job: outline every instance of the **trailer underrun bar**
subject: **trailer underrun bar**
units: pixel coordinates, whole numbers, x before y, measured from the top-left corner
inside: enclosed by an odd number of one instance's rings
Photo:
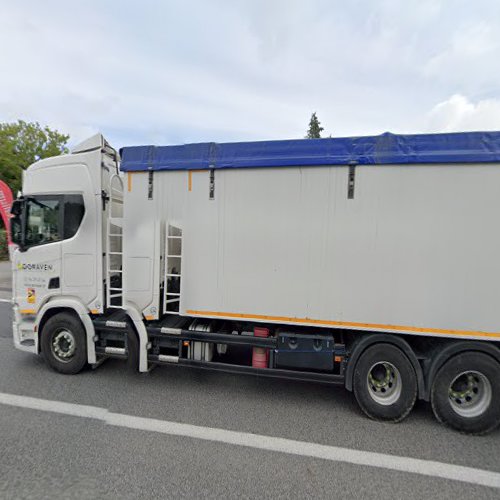
[[[345,376],[337,374],[308,372],[273,368],[256,368],[249,366],[215,362],[207,362],[180,358],[176,361],[167,362],[158,359],[158,356],[151,355],[147,357],[149,361],[162,364],[172,364],[180,366],[192,367],[214,371],[237,374],[245,374],[273,378],[277,378],[301,381],[308,381],[339,385],[343,385]]]

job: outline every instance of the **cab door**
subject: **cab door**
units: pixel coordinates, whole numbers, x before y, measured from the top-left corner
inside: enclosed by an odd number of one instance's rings
[[[14,277],[13,281],[14,289],[14,298],[19,307],[20,312],[26,314],[34,314],[50,295],[60,295],[61,258],[61,249],[63,237],[63,209],[64,197],[60,195],[50,195],[33,195],[26,198],[24,218],[24,240],[23,251],[17,248],[13,257]]]

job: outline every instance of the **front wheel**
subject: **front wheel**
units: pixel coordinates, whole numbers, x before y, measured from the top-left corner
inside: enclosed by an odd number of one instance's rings
[[[66,374],[75,374],[81,371],[87,362],[86,333],[82,324],[76,317],[69,313],[57,313],[46,321],[41,334],[41,347],[43,356],[46,362],[56,371]]]
[[[362,354],[357,363],[355,369],[353,384],[354,393],[360,407],[366,415],[373,419],[395,422],[400,422],[409,414],[415,403],[417,395],[417,381],[415,371],[407,356],[398,348],[392,344],[380,343],[367,348]]]
[[[471,434],[484,434],[496,428],[500,422],[500,364],[493,358],[485,353],[477,352],[467,352],[455,356],[445,363],[438,372],[433,382],[431,392],[431,402],[433,411],[438,421],[461,432]]]

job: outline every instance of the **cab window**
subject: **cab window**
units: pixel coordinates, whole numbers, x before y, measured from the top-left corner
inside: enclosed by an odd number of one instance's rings
[[[23,243],[25,248],[61,241],[73,237],[77,232],[81,224],[85,211],[83,199],[82,195],[34,195],[26,198],[26,203],[24,211],[25,217],[25,225]]]
[[[26,209],[26,222],[25,245],[30,246],[41,245],[62,240],[61,227],[61,196],[40,196],[35,198],[28,198]]]
[[[66,239],[73,237],[77,233],[83,218],[85,211],[82,195],[65,195],[64,198],[63,230],[63,238]]]

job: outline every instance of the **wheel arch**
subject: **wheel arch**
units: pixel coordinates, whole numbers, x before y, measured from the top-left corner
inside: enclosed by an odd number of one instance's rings
[[[362,354],[369,347],[373,345],[382,343],[394,345],[403,351],[411,363],[415,371],[417,379],[418,397],[423,399],[425,392],[425,383],[422,368],[411,346],[403,339],[389,334],[369,334],[356,341],[353,345],[347,366],[345,376],[345,385],[346,389],[352,392],[353,386],[354,371],[357,363]]]
[[[40,353],[41,343],[39,338],[45,324],[50,318],[59,313],[68,312],[74,315],[80,320],[86,332],[87,344],[87,361],[90,365],[96,363],[96,357],[94,340],[95,330],[87,309],[82,303],[77,300],[69,298],[63,298],[47,302],[40,310],[37,315],[37,321],[35,325],[38,333],[38,353]]]

